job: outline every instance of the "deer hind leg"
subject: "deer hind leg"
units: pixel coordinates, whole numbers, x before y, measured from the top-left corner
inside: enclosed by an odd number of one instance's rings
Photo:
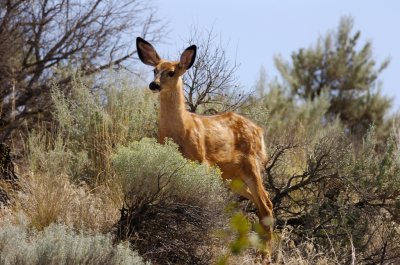
[[[263,185],[261,171],[256,160],[249,160],[244,164],[244,171],[243,180],[247,186],[253,198],[253,202],[256,206],[258,211],[259,221],[261,227],[263,231],[261,236],[264,241],[265,245],[265,254],[269,257],[272,249],[271,242],[272,236],[273,218],[273,214],[272,212],[273,206],[268,194]]]

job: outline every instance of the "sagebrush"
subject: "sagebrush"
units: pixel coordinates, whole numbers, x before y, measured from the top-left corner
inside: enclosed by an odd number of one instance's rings
[[[96,234],[92,235],[82,232],[75,232],[66,226],[52,224],[42,231],[30,230],[22,225],[8,225],[0,227],[0,264],[4,265],[31,264],[43,265],[58,264],[117,264],[142,265],[146,264],[138,254],[130,249],[128,244],[122,243],[114,246],[112,237],[109,235]]]

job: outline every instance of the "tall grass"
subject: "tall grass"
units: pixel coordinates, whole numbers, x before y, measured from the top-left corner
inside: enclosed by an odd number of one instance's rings
[[[53,223],[62,223],[71,227],[99,232],[108,232],[118,219],[120,203],[112,200],[112,196],[111,191],[104,186],[99,186],[93,189],[84,183],[76,184],[71,182],[69,176],[64,174],[52,175],[44,173],[40,174],[35,174],[25,175],[20,184],[21,189],[15,197],[15,211],[20,212],[27,217],[30,226],[38,230],[42,230]]]

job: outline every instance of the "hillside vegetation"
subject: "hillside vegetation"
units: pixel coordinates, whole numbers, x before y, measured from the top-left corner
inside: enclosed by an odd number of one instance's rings
[[[61,83],[47,80],[49,111],[48,116],[26,122],[26,127],[8,134],[14,136],[6,142],[15,152],[13,158],[2,144],[0,159],[0,264],[257,264],[260,259],[255,206],[229,191],[220,177],[220,170],[185,159],[171,140],[162,146],[156,142],[158,99],[140,81],[124,71],[111,71],[100,77],[80,71],[71,73],[70,69],[60,68],[58,74],[69,76],[68,89]],[[386,61],[376,68],[370,42],[357,49],[360,32],[352,33],[352,19],[343,18],[337,30],[320,38],[315,46],[294,52],[290,63],[276,57],[276,65],[283,77],[267,84],[261,75],[255,93],[240,98],[240,104],[226,104],[264,128],[267,151],[270,158],[265,168],[264,182],[274,205],[275,228],[273,242],[273,264],[400,264],[400,129],[398,117],[388,115],[391,100],[380,94],[378,75],[387,65]],[[223,99],[216,95],[207,105],[196,107],[198,111],[219,110]]]

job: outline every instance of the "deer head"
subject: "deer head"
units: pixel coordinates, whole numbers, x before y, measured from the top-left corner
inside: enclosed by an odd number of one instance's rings
[[[193,64],[195,60],[197,47],[193,45],[185,49],[181,56],[179,61],[167,61],[160,58],[160,57],[152,45],[143,39],[139,37],[136,40],[136,44],[139,58],[144,64],[149,65],[154,67],[154,80],[149,84],[149,88],[154,92],[159,92],[162,90],[176,88],[178,81],[181,81],[181,77]]]

